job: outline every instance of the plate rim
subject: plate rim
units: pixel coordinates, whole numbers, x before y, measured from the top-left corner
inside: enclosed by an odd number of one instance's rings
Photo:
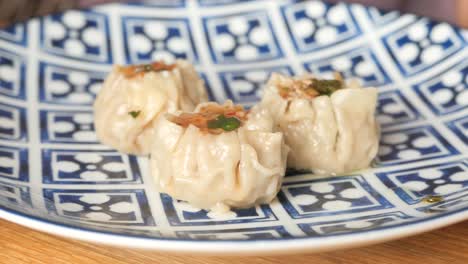
[[[31,229],[66,238],[105,245],[135,249],[152,250],[171,253],[183,253],[218,256],[225,255],[283,255],[299,253],[310,253],[323,252],[341,249],[361,247],[398,239],[411,236],[430,231],[468,220],[468,207],[448,212],[442,215],[422,218],[408,223],[401,223],[396,225],[384,227],[377,230],[368,230],[359,232],[320,237],[296,237],[266,240],[267,239],[251,240],[186,240],[174,238],[143,237],[119,234],[87,229],[83,227],[76,227],[61,223],[46,221],[38,217],[32,216],[2,207],[0,211],[0,218]]]
[[[310,236],[273,239],[243,240],[204,240],[163,237],[146,237],[134,235],[113,233],[108,231],[94,230],[81,226],[76,226],[24,213],[0,205],[0,218],[5,220],[31,229],[66,238],[120,247],[176,253],[204,254],[217,255],[269,255],[292,254],[302,252],[312,253],[359,247],[394,240],[419,234],[448,226],[463,221],[468,221],[468,207],[464,207],[443,213],[425,217],[415,217],[413,221],[405,222],[372,230],[357,231],[353,233],[311,237]],[[115,4],[96,5],[92,10],[106,6],[111,6]],[[374,6],[368,5],[366,9]]]

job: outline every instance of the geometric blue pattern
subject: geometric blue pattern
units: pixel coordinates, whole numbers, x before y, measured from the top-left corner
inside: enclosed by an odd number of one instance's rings
[[[112,57],[110,41],[108,19],[106,15],[91,11],[68,11],[62,14],[56,14],[45,17],[41,19],[41,28],[40,37],[41,47],[45,52],[69,58],[77,58],[97,63],[112,63]]]
[[[136,237],[148,240],[148,247],[160,247],[166,240],[189,241],[252,240],[252,251],[266,244],[257,241],[292,239],[336,239],[339,247],[341,235],[370,233],[359,240],[365,242],[367,237],[382,238],[389,234],[380,230],[391,229],[400,236],[399,226],[418,226],[417,231],[433,227],[425,222],[429,219],[443,223],[450,215],[465,214],[468,207],[468,83],[467,42],[460,29],[446,23],[358,5],[324,3],[320,1],[164,0],[119,3],[81,11],[75,10],[0,29],[0,211],[27,217],[75,229],[69,234],[83,234],[80,230],[122,236],[113,242],[127,245],[122,238]],[[265,84],[272,72],[294,75],[310,72],[327,78],[336,70],[346,78],[355,78],[364,85],[377,87],[379,94],[376,112],[381,134],[378,155],[371,168],[334,177],[316,176],[307,171],[289,170],[277,199],[271,203],[219,214],[198,209],[155,190],[147,158],[122,154],[99,143],[94,132],[93,102],[113,64],[144,63],[155,59],[186,59],[192,63],[206,84],[210,99],[221,102],[228,99],[250,107],[259,101]],[[424,199],[429,195],[440,195],[444,200],[430,204]],[[209,252],[213,243],[199,243],[197,247]]]
[[[212,88],[211,90],[212,85],[211,85],[210,81],[207,76],[204,72],[197,71],[198,74],[203,81],[207,89],[207,93],[209,101],[217,101],[217,99],[214,94]]]
[[[381,138],[378,156],[377,159],[377,164],[382,166],[400,164],[450,156],[459,153],[437,130],[430,126],[423,126],[406,129],[400,129],[392,131],[386,131],[381,134]]]
[[[26,110],[23,108],[11,105],[0,103],[0,140],[19,141],[23,141],[27,140]]]
[[[308,62],[303,65],[307,70],[320,76],[330,76],[331,78],[333,72],[340,72],[344,78],[350,78],[352,77],[357,78],[366,86],[376,86],[388,84],[390,80],[375,56],[368,48],[354,50],[328,58],[323,58]]]
[[[24,58],[17,54],[0,49],[0,95],[3,95],[19,99],[25,99],[25,94],[26,67],[25,65]]]
[[[41,142],[68,143],[75,143],[79,142],[81,144],[97,144],[97,139],[94,130],[94,118],[91,111],[40,111]]]
[[[86,223],[104,223],[107,225],[123,225],[134,226],[143,225],[148,226],[155,225],[154,220],[149,212],[149,205],[144,190],[66,190],[44,189],[44,197],[51,201],[48,210],[58,216]]]
[[[345,214],[373,210],[390,208],[394,206],[370,186],[361,175],[340,177],[323,180],[285,183],[279,196],[281,202],[292,218],[306,218],[315,217],[323,215],[330,215]]]
[[[463,47],[463,39],[458,30],[446,23],[442,23],[431,21],[426,18],[422,18],[408,27],[402,29],[398,32],[393,32],[383,38],[383,41],[393,59],[397,62],[396,64],[402,73],[406,76],[412,75],[430,67],[435,64],[439,63],[452,55]]]
[[[394,11],[382,10],[372,7],[370,7],[366,9],[366,10],[370,18],[370,20],[374,25],[379,26],[384,26],[390,22],[394,21],[400,17],[400,13],[398,11]]]
[[[0,146],[0,179],[9,179],[17,181],[28,181],[28,177],[29,173],[28,168],[28,153],[27,149],[21,148],[6,147]]]
[[[468,108],[468,94],[467,90],[468,84],[468,63],[464,60],[463,62],[450,69],[448,72],[432,77],[432,79],[414,86],[415,89],[418,94],[434,113],[438,115],[444,115],[460,111]]]
[[[379,93],[379,99],[377,107],[377,119],[381,127],[385,128],[391,126],[417,121],[423,119],[423,118],[416,108],[411,104],[399,90],[390,91]]]
[[[108,184],[135,183],[141,183],[141,175],[139,167],[135,157],[126,155],[113,151],[88,151],[66,150],[48,150],[43,150],[43,179],[44,183],[66,184],[91,184],[95,183]]]
[[[202,209],[192,207],[188,203],[180,201],[175,201],[169,196],[165,194],[160,194],[164,208],[167,213],[169,222],[171,225],[178,226],[212,225],[223,225],[243,223],[251,223],[260,222],[277,221],[278,219],[273,213],[269,205],[261,205],[256,207],[243,209],[236,209],[228,214],[218,216],[217,214],[210,213]]]
[[[446,123],[447,125],[452,131],[456,135],[466,144],[468,144],[468,115],[464,117],[460,118]]]
[[[445,199],[442,201],[438,203],[427,205],[427,203],[420,207],[417,207],[416,210],[427,213],[431,214],[438,213],[445,213],[449,212],[453,210],[459,210],[465,208],[468,201],[468,192],[464,192],[463,194],[452,198]]]
[[[241,4],[245,2],[252,1],[254,0],[252,0],[198,0],[200,6],[215,6],[224,5]]]
[[[168,8],[166,7],[175,8],[184,7],[186,4],[186,0],[159,0],[157,1],[131,1],[126,4],[128,5],[143,6],[149,6],[163,8]]]
[[[331,45],[338,44],[346,40],[349,40],[360,35],[360,29],[354,18],[350,13],[349,6],[344,4],[332,5],[317,1],[305,1],[296,4],[284,6],[281,10],[294,46],[299,53],[303,53],[325,48]]]
[[[309,224],[299,224],[299,227],[309,236],[331,236],[339,234],[353,233],[357,231],[366,231],[374,229],[379,228],[392,224],[399,224],[412,218],[412,217],[400,212],[393,213],[387,213],[369,216],[361,217],[339,221],[322,222]]]
[[[198,55],[194,45],[189,24],[187,19],[170,19],[154,17],[149,18],[131,17],[122,17],[122,24],[126,59],[127,63],[137,63],[148,62],[158,60],[174,61],[176,59],[183,59],[188,60],[196,64],[198,60]]]
[[[263,11],[257,12],[239,13],[234,15],[218,17],[208,17],[203,19],[203,23],[212,58],[217,63],[235,63],[270,60],[280,58],[283,54],[273,30],[272,25],[267,13]]]
[[[31,199],[30,188],[26,186],[0,181],[0,208],[3,207],[11,208],[18,211],[26,211],[32,209]]]
[[[52,64],[41,62],[39,68],[39,91],[40,101],[51,104],[76,105],[84,106],[83,105],[91,106],[98,92],[105,77],[105,72],[86,69],[81,69],[69,67],[65,65]]]
[[[5,40],[3,41],[11,42],[15,44],[23,46],[27,45],[27,29],[26,24],[22,23],[18,23],[18,24],[8,26],[0,29],[0,40]]]
[[[430,195],[445,195],[454,196],[461,192],[465,192],[468,191],[468,163],[466,160],[457,162],[432,165],[404,170],[397,170],[388,172],[378,173],[377,175],[387,187],[391,189],[404,201],[409,204],[413,204],[421,202],[421,199]]]

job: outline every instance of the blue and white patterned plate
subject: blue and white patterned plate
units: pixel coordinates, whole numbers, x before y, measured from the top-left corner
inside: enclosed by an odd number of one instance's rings
[[[100,6],[87,11],[72,11],[29,21],[0,31],[0,217],[37,229],[74,238],[123,246],[175,251],[201,252],[215,254],[263,254],[305,251],[312,252],[374,243],[418,233],[468,219],[468,32],[447,24],[412,15],[403,15],[355,5],[331,5],[316,1],[301,2],[285,1],[178,0]],[[98,143],[93,130],[92,103],[103,79],[113,64],[139,63],[157,59],[171,60],[175,58],[191,60],[206,82],[213,100],[222,101],[229,98],[249,106],[259,99],[260,88],[273,70],[295,75],[308,70],[325,76],[339,70],[347,77],[356,76],[366,85],[379,86],[378,118],[383,128],[379,156],[372,169],[340,177],[322,178],[305,173],[289,172],[278,198],[273,203],[222,215],[208,213],[154,191],[145,159],[121,154]],[[441,202],[429,203],[425,198],[431,195],[441,196]]]

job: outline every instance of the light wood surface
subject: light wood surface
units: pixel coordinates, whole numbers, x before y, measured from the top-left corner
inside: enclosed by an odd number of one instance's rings
[[[468,27],[468,0],[457,0],[456,5],[456,12],[457,22],[460,26],[464,27]]]
[[[181,255],[135,250],[109,247],[62,238],[35,231],[0,219],[0,263],[16,264],[27,263],[49,264],[54,263],[78,264],[107,263],[117,264],[136,263],[148,264],[153,263],[178,264],[186,263],[195,264],[235,263],[240,264],[300,263],[322,263],[326,264],[353,263],[377,263],[381,264],[408,263],[420,263],[424,264],[441,263],[468,263],[468,221],[421,235],[367,247],[308,255],[277,256],[269,257],[212,257]],[[457,0],[457,21],[461,26],[468,27],[468,0]]]
[[[180,255],[127,249],[115,248],[61,238],[32,230],[0,219],[0,263],[17,264],[25,263],[50,264],[73,263],[85,264],[102,263],[117,264],[136,263],[147,264],[151,263],[178,264],[188,263],[193,264],[217,264],[232,263],[236,264],[307,263],[321,264],[376,263],[380,264],[411,263],[431,264],[436,263],[468,263],[468,221],[428,233],[396,241],[361,248],[316,254],[304,255],[262,257],[213,257]]]

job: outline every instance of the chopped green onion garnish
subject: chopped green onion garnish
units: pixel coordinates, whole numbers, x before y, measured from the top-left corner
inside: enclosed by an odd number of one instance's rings
[[[241,123],[239,119],[235,117],[226,117],[223,115],[219,115],[216,119],[208,121],[208,128],[212,129],[216,129],[220,128],[224,130],[225,131],[232,131],[240,127]]]
[[[321,95],[330,95],[337,90],[343,88],[343,84],[341,81],[337,80],[326,80],[312,79],[313,83],[312,82],[312,87],[318,91]]]
[[[226,131],[232,131],[240,127],[241,123],[237,118],[233,117],[230,117],[223,120],[222,126],[221,128]]]
[[[128,113],[131,117],[135,119],[136,118],[138,117],[141,112],[140,110],[136,111],[132,111],[128,112]]]

